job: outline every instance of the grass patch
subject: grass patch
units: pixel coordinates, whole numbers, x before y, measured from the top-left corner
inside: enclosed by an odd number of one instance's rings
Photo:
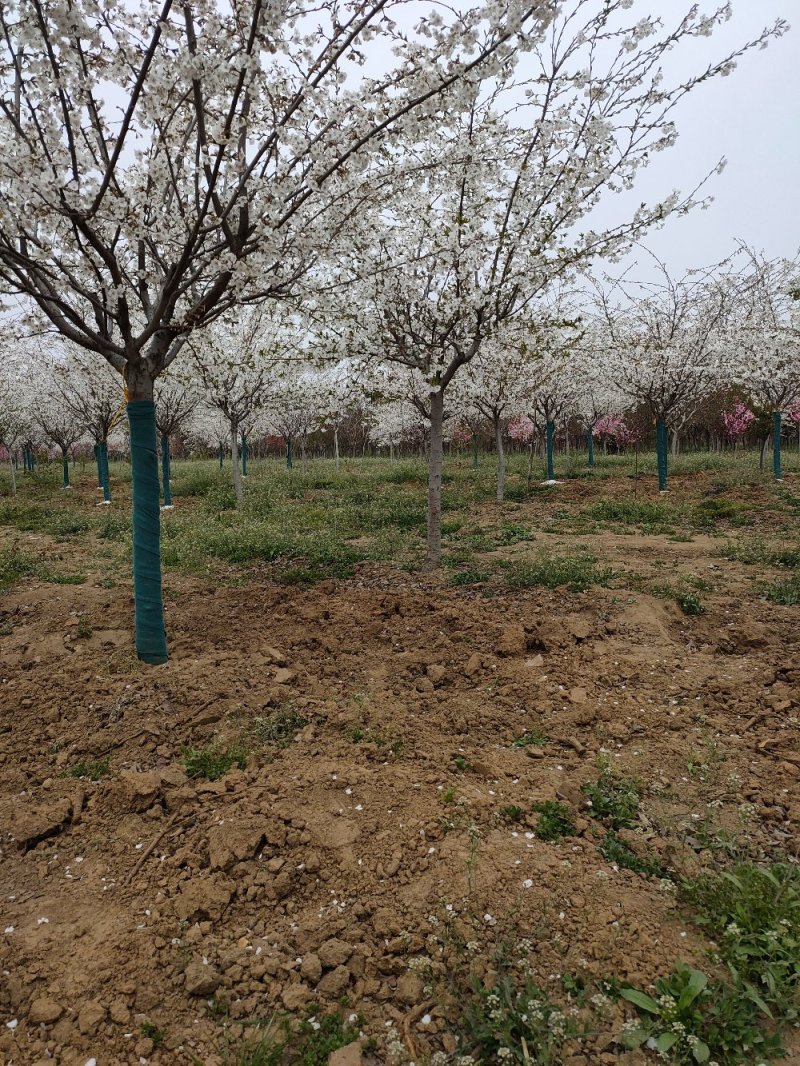
[[[266,1033],[240,1049],[234,1061],[237,1066],[327,1066],[329,1056],[335,1051],[352,1043],[358,1039],[362,1019],[359,1014],[354,1023],[345,1020],[337,1013],[318,1016],[312,1014],[293,1029],[288,1019],[284,1019],[280,1025],[281,1032],[275,1032],[274,1022],[269,1025]]]
[[[102,777],[109,771],[110,763],[110,759],[106,757],[102,759],[93,761],[84,761],[76,764],[64,770],[60,776],[64,777],[81,778],[86,778],[94,782],[98,781]]]
[[[521,748],[533,745],[544,745],[549,742],[549,738],[540,729],[534,729],[526,732],[514,739],[512,743],[514,747]]]
[[[86,583],[86,574],[60,574],[53,571],[37,556],[15,545],[9,549],[0,552],[0,591],[5,591],[21,580],[34,579],[50,583],[65,585],[76,585]]]
[[[788,606],[795,606],[800,604],[800,574],[793,574],[789,578],[772,583],[761,585],[761,592],[768,601],[776,604]]]
[[[308,725],[308,721],[298,712],[291,708],[281,708],[266,716],[256,717],[251,731],[254,738],[258,743],[274,745],[279,748],[285,748],[290,744],[298,731]]]
[[[639,855],[614,832],[608,832],[599,847],[600,852],[608,862],[615,865],[619,868],[627,869],[645,878],[663,879],[668,877],[668,872],[657,860]]]
[[[215,781],[221,778],[235,766],[243,770],[249,752],[242,743],[234,747],[225,749],[210,745],[201,749],[193,748],[185,748],[183,754],[183,762],[187,775],[191,778],[204,778],[208,780]]]
[[[615,575],[614,569],[607,567],[598,567],[594,556],[581,554],[568,556],[541,556],[535,561],[514,563],[504,571],[505,582],[515,588],[541,587],[556,588],[566,586],[570,591],[577,592],[585,591],[593,586],[606,586]]]

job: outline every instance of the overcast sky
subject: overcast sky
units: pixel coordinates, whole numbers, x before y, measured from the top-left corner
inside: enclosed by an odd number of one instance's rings
[[[794,257],[800,248],[800,0],[733,0],[733,18],[710,37],[682,45],[674,54],[674,67],[665,67],[666,73],[695,71],[759,33],[762,27],[782,16],[792,24],[791,30],[764,50],[754,50],[742,58],[733,74],[698,87],[684,100],[675,118],[679,134],[676,146],[655,156],[650,167],[639,175],[634,201],[658,199],[676,187],[687,191],[724,156],[729,163],[721,175],[713,177],[709,187],[715,202],[705,211],[696,210],[686,217],[671,219],[662,230],[650,232],[645,242],[667,265],[672,274],[718,262],[732,251],[737,237],[772,256]],[[662,15],[668,26],[690,6],[685,0],[662,0],[637,6]],[[614,196],[599,208],[596,221],[618,217],[619,205]],[[614,265],[609,270],[616,275],[620,268]]]

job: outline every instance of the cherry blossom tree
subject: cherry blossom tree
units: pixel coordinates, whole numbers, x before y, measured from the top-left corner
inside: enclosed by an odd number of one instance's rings
[[[250,4],[129,0],[12,0],[0,9],[0,278],[6,291],[23,297],[57,332],[112,365],[126,380],[133,480],[133,557],[137,647],[140,658],[153,663],[167,660],[159,555],[159,495],[153,381],[176,359],[187,337],[243,303],[287,296],[349,221],[358,199],[375,189],[373,170],[393,163],[393,141],[403,120],[412,127],[436,114],[440,94],[450,93],[446,107],[459,108],[458,89],[465,77],[491,76],[527,42],[529,31],[551,16],[550,4],[540,0],[498,0],[420,19],[414,29],[401,30],[392,16],[400,0],[333,0],[277,6],[257,0]]]
[[[742,287],[742,299],[737,305],[738,315],[732,331],[732,342],[740,354],[734,369],[735,382],[745,389],[752,400],[772,416],[773,469],[775,480],[782,480],[781,441],[783,417],[800,404],[800,303],[797,298],[799,265],[785,260],[772,262],[753,251],[747,250],[749,261]],[[761,451],[762,461],[767,440],[765,436]]]
[[[499,67],[493,83],[475,86],[468,106],[415,146],[401,180],[395,177],[384,201],[372,209],[372,222],[353,235],[339,255],[339,284],[351,284],[353,294],[342,316],[340,358],[355,351],[382,363],[394,363],[420,373],[427,389],[424,401],[430,429],[428,500],[428,562],[433,568],[441,563],[442,443],[447,391],[459,369],[474,359],[485,342],[553,285],[601,255],[617,255],[666,216],[691,209],[697,190],[683,197],[676,192],[604,229],[580,228],[605,193],[629,190],[654,153],[672,146],[677,136],[672,114],[679,101],[708,78],[729,73],[735,61],[750,45],[671,85],[665,82],[661,63],[666,53],[695,36],[709,34],[729,13],[726,5],[707,17],[694,4],[677,24],[667,28],[654,16],[625,23],[631,0],[613,0],[600,6],[590,0],[569,0],[554,9],[549,23],[528,40],[524,71]],[[754,45],[785,29],[781,22]]]
[[[171,470],[170,439],[177,434],[186,431],[201,401],[200,393],[193,385],[174,375],[165,374],[156,380],[154,392],[156,428],[160,438],[162,465],[162,478],[163,506],[165,510],[173,507],[170,479]]]
[[[635,283],[624,277],[616,280],[605,290],[598,285],[598,305],[605,339],[608,373],[613,384],[633,402],[645,405],[655,423],[659,490],[667,489],[668,428],[679,430],[694,413],[704,398],[721,380],[722,359],[726,351],[728,319],[736,302],[737,285],[722,265],[702,271],[693,271],[676,280],[671,277],[663,263],[655,260],[658,270],[656,281]]]

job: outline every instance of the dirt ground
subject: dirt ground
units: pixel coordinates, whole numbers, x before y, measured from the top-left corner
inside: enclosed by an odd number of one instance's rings
[[[494,947],[509,937],[529,942],[531,965],[544,986],[565,974],[616,978],[642,987],[682,959],[707,968],[708,944],[661,881],[616,868],[604,859],[581,785],[598,778],[598,759],[642,783],[642,815],[631,839],[680,875],[718,868],[733,847],[757,856],[797,855],[800,691],[800,609],[760,601],[744,566],[720,559],[717,539],[699,534],[690,541],[606,532],[581,538],[605,564],[655,577],[676,570],[706,579],[725,573],[699,616],[619,582],[578,594],[566,590],[450,587],[444,578],[367,563],[351,579],[302,588],[282,586],[256,571],[239,584],[166,575],[171,661],[165,667],[145,668],[132,657],[130,583],[122,573],[113,589],[88,537],[76,545],[90,577],[82,586],[24,580],[2,598],[0,654],[0,1055],[5,1064],[211,1064],[231,1061],[247,1020],[343,1004],[363,1014],[362,1031],[377,1041],[363,1062],[385,1063],[388,1022],[417,1062],[439,1049],[453,1051],[454,1004],[443,992],[453,967],[467,965],[487,977]],[[247,739],[246,763],[215,782],[186,776],[184,749],[241,744]],[[591,1041],[564,1061],[574,1065],[645,1061],[616,1044],[623,1013],[617,1010]],[[536,838],[532,803],[558,798],[574,811],[577,833],[553,844]],[[109,770],[96,781],[64,775],[79,762],[107,760]],[[545,739],[520,748],[513,742],[531,730]],[[51,545],[46,536],[15,534],[24,544]],[[526,812],[517,822],[502,816],[510,805]],[[505,549],[509,559],[531,548],[520,543]]]

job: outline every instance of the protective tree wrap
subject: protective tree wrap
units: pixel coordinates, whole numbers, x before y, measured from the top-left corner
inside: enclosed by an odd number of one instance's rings
[[[160,494],[156,437],[155,408],[153,401],[130,401],[126,407],[129,421],[132,479],[133,568],[135,617],[135,643],[138,657],[145,662],[155,664],[167,662],[168,656],[162,597],[160,549]]]

